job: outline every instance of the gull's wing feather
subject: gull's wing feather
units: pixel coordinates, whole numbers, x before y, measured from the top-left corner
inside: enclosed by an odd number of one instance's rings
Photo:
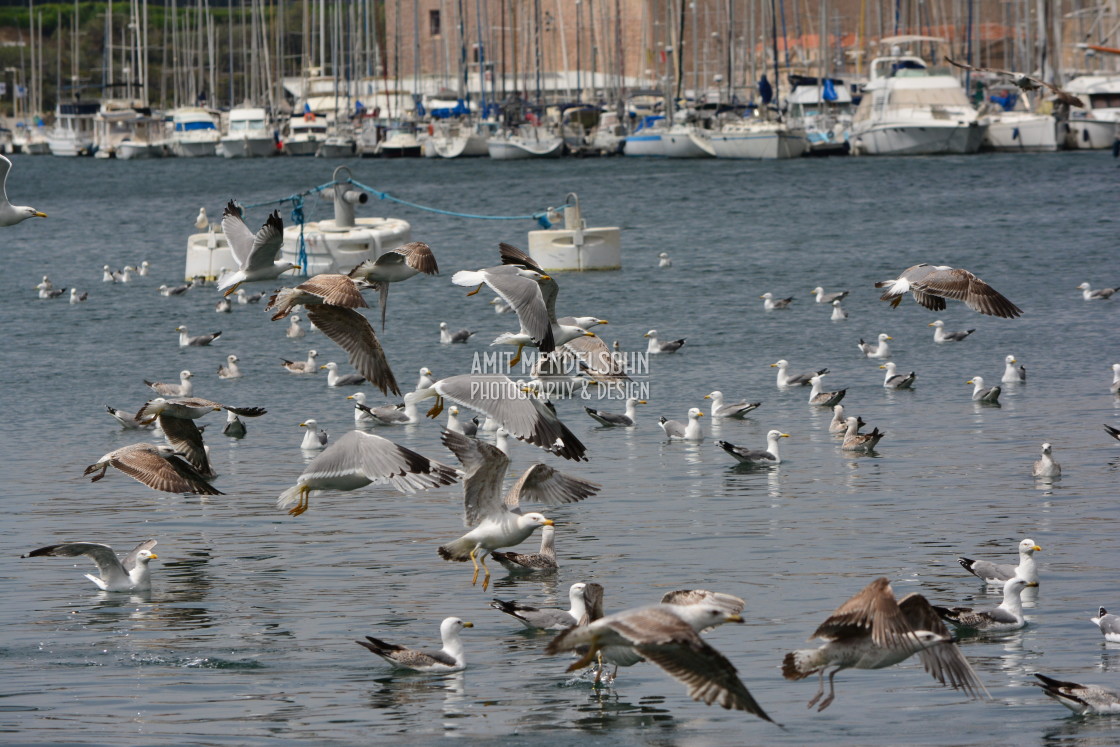
[[[253,238],[250,254],[242,268],[248,271],[255,271],[267,268],[272,266],[283,243],[283,223],[278,211],[274,211]]]
[[[401,394],[399,388],[377,336],[365,317],[352,309],[317,303],[307,308],[307,316],[321,331],[348,353],[350,363],[359,373],[376,386],[383,393]]]
[[[428,244],[421,242],[411,242],[398,248],[394,251],[401,255],[404,261],[409,267],[422,273],[431,275],[439,273],[438,264]]]
[[[453,468],[435,461],[382,437],[354,430],[343,435],[308,464],[300,478],[327,478],[359,475],[373,483],[388,483],[405,493],[454,483],[459,473]]]
[[[665,645],[637,645],[634,649],[675,679],[685,684],[692,699],[709,705],[715,702],[724,708],[746,711],[768,721],[772,721],[743,684],[735,668],[725,656],[694,634],[695,641]]]
[[[900,611],[887,578],[881,577],[872,582],[838,608],[825,622],[821,624],[811,637],[833,640],[870,635],[875,644],[883,647],[906,646],[911,637],[912,629]]]
[[[919,651],[919,655],[927,672],[940,682],[962,690],[973,698],[991,697],[986,688],[959,649],[958,644],[947,641]],[[912,593],[903,598],[898,605],[900,612],[913,630],[926,630],[950,638],[949,631],[928,601],[920,594]]]
[[[319,274],[298,285],[297,288],[320,296],[325,304],[348,308],[364,308],[369,307],[357,286],[348,276],[340,274]]]
[[[527,469],[508,491],[504,500],[505,505],[512,509],[518,509],[521,501],[542,503],[546,505],[557,505],[578,502],[599,492],[602,485],[566,475],[543,463],[536,463]]]
[[[240,211],[231,199],[224,209],[222,219],[222,229],[235,259],[238,263],[240,269],[246,269],[254,242],[254,236],[243,220]]]
[[[953,268],[932,271],[919,281],[911,283],[918,291],[957,300],[961,300],[970,308],[981,313],[1006,318],[1018,317],[1023,311],[989,285],[968,270]]]
[[[121,564],[125,571],[129,572],[136,566],[138,553],[145,550],[149,551],[159,543],[154,538],[141,542],[134,548],[121,560]]]
[[[170,445],[178,452],[202,475],[208,477],[214,477],[205,448],[201,432],[193,420],[160,415],[158,419],[161,427]]]
[[[463,481],[464,489],[464,524],[469,527],[475,526],[486,518],[501,515],[504,510],[501,498],[501,488],[510,459],[498,448],[488,443],[455,432],[443,430],[442,442],[451,450],[464,466],[466,473]]]
[[[97,567],[101,577],[109,586],[128,584],[130,579],[126,570],[110,546],[98,543],[78,542],[48,546],[31,551],[26,557],[50,556],[61,557],[72,557],[85,556],[91,559]]]

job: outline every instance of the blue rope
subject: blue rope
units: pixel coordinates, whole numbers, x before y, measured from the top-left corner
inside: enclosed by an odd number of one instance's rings
[[[350,178],[348,182],[356,187],[372,194],[382,200],[386,200],[417,209],[438,214],[456,217],[486,220],[523,220],[528,219],[535,220],[545,229],[551,228],[552,224],[547,217],[547,211],[542,211],[526,215],[502,216],[495,216],[456,212],[422,205],[398,198],[388,193],[370,187]],[[560,206],[555,210],[562,210],[567,206]]]

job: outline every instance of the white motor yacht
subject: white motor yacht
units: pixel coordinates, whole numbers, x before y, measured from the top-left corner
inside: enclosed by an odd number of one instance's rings
[[[285,154],[295,156],[314,156],[322,142],[327,139],[328,126],[327,119],[305,111],[305,113],[291,116],[288,125],[288,133],[283,142],[283,150]]]
[[[54,126],[47,135],[51,155],[68,157],[93,155],[94,149],[94,120],[101,107],[98,101],[76,101],[67,103],[59,103],[56,107],[56,118]]]
[[[542,126],[522,125],[515,130],[502,133],[490,138],[487,142],[490,159],[503,160],[554,157],[559,157],[562,153],[564,145],[563,139]]]
[[[766,160],[796,158],[804,155],[808,147],[805,131],[796,124],[780,120],[744,119],[727,123],[719,130],[709,134],[708,139],[717,158],[745,159],[759,159]]]
[[[854,119],[850,139],[855,153],[869,155],[922,155],[975,153],[979,150],[986,129],[957,78],[947,72],[932,72],[920,57],[903,51],[901,45],[918,42],[944,42],[937,37],[901,36],[883,39],[882,44],[891,46],[891,53],[871,60],[871,76]]]
[[[257,107],[240,107],[232,109],[229,113],[227,132],[221,138],[218,146],[221,154],[228,158],[263,157],[275,155],[277,151],[273,129],[265,109]]]
[[[1069,124],[1070,130],[1069,147],[1079,149],[1104,149],[1113,147],[1113,143],[1120,137],[1120,74],[1080,76],[1069,81],[1064,90],[1079,97],[1086,105],[1085,109],[1071,107]]]
[[[199,107],[180,107],[172,111],[172,131],[170,137],[170,147],[173,154],[179,157],[203,157],[216,155],[216,149],[221,136],[218,127],[218,117],[216,112]]]

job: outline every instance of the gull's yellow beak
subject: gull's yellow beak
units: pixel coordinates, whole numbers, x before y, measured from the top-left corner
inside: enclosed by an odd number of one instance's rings
[[[598,318],[597,323],[601,325],[605,325],[609,324],[609,321],[605,319],[599,319]]]
[[[1026,584],[1026,587],[1039,587],[1039,582],[1030,582]]]
[[[555,524],[553,520],[549,519],[545,519],[542,525],[545,526],[554,526]]]
[[[760,298],[765,298],[765,295],[760,295],[759,298],[762,299]]]
[[[886,365],[881,365],[880,364],[879,369],[886,369]]]
[[[305,422],[299,424],[299,427],[307,427],[307,423]]]
[[[930,323],[926,326],[935,326],[935,323]]]
[[[643,400],[639,400],[635,403],[638,404],[647,404],[647,401]]]
[[[893,340],[893,337],[889,336],[887,336],[886,340]]]
[[[552,279],[549,275],[545,274],[543,274],[539,277],[544,280],[550,280]]]
[[[319,370],[326,369],[329,367],[327,365],[321,365]]]
[[[156,554],[151,552],[150,559],[157,559],[160,557]],[[45,215],[42,217],[46,217]]]
[[[967,384],[974,384],[974,381],[971,379],[964,382]]]
[[[1011,359],[1011,363],[1013,363],[1017,362],[1017,359],[1013,358]]]
[[[778,365],[777,363],[774,363],[770,364],[770,367],[778,367]]]
[[[790,437],[790,434],[786,433],[783,433],[779,436],[782,438],[786,438]]]
[[[289,269],[299,270],[303,269],[301,265],[297,264],[295,264]]]
[[[350,395],[345,398],[347,399],[354,399],[354,395]]]
[[[711,399],[711,395],[706,395],[705,394],[704,399]]]
[[[35,211],[32,215],[35,217],[44,218],[48,218],[47,214],[40,211]]]
[[[463,622],[463,627],[468,628],[473,628],[474,624],[471,622]]]
[[[647,337],[651,336],[647,333],[643,335],[643,337]]]
[[[701,412],[696,416],[699,418],[704,416],[704,414],[705,413]]]
[[[595,333],[590,331],[585,331],[583,336],[593,337],[597,337]]]
[[[1039,546],[1036,545],[1032,547],[1033,552],[1034,551],[1041,551],[1044,549]]]
[[[730,622],[743,623],[744,621],[741,615],[736,614],[732,614],[726,618],[726,622]]]

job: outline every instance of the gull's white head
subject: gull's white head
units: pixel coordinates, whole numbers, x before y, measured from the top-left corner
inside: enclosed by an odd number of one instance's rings
[[[1030,555],[1037,551],[1042,551],[1042,548],[1035,543],[1033,539],[1025,538],[1019,544],[1019,550],[1020,554]]]
[[[309,350],[308,355],[309,358],[315,358],[319,355],[318,354],[316,350]]]
[[[301,317],[298,315],[292,315],[290,318],[292,326],[293,325],[294,325],[300,321]],[[239,289],[238,293],[243,293],[243,291]]]
[[[781,359],[775,363],[770,364],[770,367],[786,368],[789,364],[785,359]]]
[[[893,338],[885,333],[881,333],[877,336],[880,343],[889,340],[893,340]]]
[[[714,401],[722,400],[723,396],[722,392],[717,390],[712,392],[709,394],[704,396],[704,399],[710,399]]]
[[[1010,364],[1017,362],[1016,358],[1012,355],[1007,355],[1005,358],[1005,363]]]
[[[697,631],[730,622],[743,623],[744,621],[741,615],[707,603],[701,603],[692,605],[674,605],[670,607],[675,614]]]
[[[760,298],[767,299],[769,300],[773,298],[773,294],[770,292],[766,292],[760,296]]]
[[[644,337],[657,339],[657,330],[653,329],[650,329],[644,336]]]
[[[928,326],[938,327],[939,328],[944,327],[944,322],[941,320],[936,320],[938,321],[931,322]]]
[[[326,364],[320,365],[320,370],[326,369],[332,372],[337,372],[338,366],[336,362],[331,361]]]
[[[447,329],[447,323],[441,321],[440,324],[440,330]]]
[[[456,617],[448,617],[443,620],[440,627],[441,637],[446,638],[450,636],[455,636],[464,628],[474,628],[473,622],[468,622]]]
[[[426,367],[422,367],[419,371],[419,374],[423,376],[432,376],[433,374],[430,369]]]
[[[658,258],[666,258],[670,255],[666,252],[660,252],[658,256],[660,257]]]
[[[688,417],[694,420],[699,418],[703,416],[703,412],[698,408],[693,407],[688,412]]]
[[[366,400],[366,396],[364,392],[358,392],[348,396],[345,398],[354,400],[361,404],[365,404]]]
[[[239,358],[235,355],[232,354],[227,356],[227,362],[231,364],[239,361]]]
[[[299,424],[300,427],[309,428],[313,430],[317,427],[317,421],[313,419],[309,419]]]
[[[980,376],[974,376],[973,378],[967,381],[966,380],[966,384],[973,384],[977,388],[983,387],[984,379]]]
[[[137,562],[146,566],[152,559],[158,559],[158,555],[146,549],[138,552],[135,557]]]
[[[189,379],[193,377],[193,374],[188,370],[181,370],[180,375],[181,379]],[[231,358],[234,356],[230,356]]]
[[[1082,290],[1089,290],[1091,287],[1089,283],[1088,282],[1084,282],[1077,286],[1077,289]]]
[[[775,429],[768,431],[767,436],[768,440],[775,441],[781,438],[786,438],[790,437],[790,434],[784,433],[778,430]],[[850,420],[854,420],[854,418],[850,418]]]
[[[1044,455],[1049,455],[1052,450],[1052,446],[1049,442],[1041,444],[1041,453]]]
[[[818,286],[812,290],[811,293],[814,294],[820,294],[824,292],[824,290],[822,286]]]
[[[547,518],[543,515],[535,512],[524,514],[519,517],[519,524],[535,527],[538,526],[554,526],[553,520]]]
[[[897,364],[892,361],[888,361],[887,363],[879,366],[880,369],[884,369],[888,371],[888,374],[893,374],[897,368]]]

